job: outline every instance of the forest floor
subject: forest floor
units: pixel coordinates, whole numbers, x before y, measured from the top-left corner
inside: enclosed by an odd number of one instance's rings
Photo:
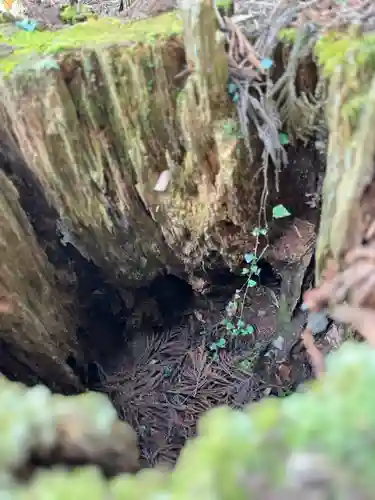
[[[168,330],[140,333],[124,352],[119,353],[116,360],[112,358],[110,367],[103,368],[99,390],[108,393],[121,417],[130,423],[139,433],[143,463],[146,467],[158,464],[173,465],[186,439],[194,435],[198,418],[207,410],[218,405],[226,404],[238,408],[267,396],[286,397],[313,377],[309,358],[301,342],[297,340],[284,360],[280,362],[273,360],[271,347],[276,333],[278,287],[258,286],[249,293],[244,310],[243,320],[254,326],[254,335],[230,336],[224,325],[229,289],[220,297],[195,298],[178,322]],[[339,341],[340,333],[334,324],[330,334],[317,341],[317,347],[326,354],[334,346],[332,339]]]

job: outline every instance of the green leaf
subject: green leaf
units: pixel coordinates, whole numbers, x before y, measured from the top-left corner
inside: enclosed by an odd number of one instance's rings
[[[237,323],[237,327],[240,328],[244,327],[245,326],[245,322],[241,319],[239,319]]]
[[[288,145],[289,143],[289,138],[287,134],[281,132],[280,134],[279,132],[279,136],[280,144],[283,145]]]
[[[252,265],[250,268],[251,273],[254,274],[258,274],[258,273],[260,270],[260,268],[256,265]]]
[[[172,368],[171,367],[167,365],[168,366],[164,366],[163,370],[164,374],[165,377],[169,377],[170,376],[172,372]]]
[[[256,257],[254,253],[246,253],[244,257],[247,264],[250,264]]]
[[[247,370],[251,369],[251,363],[250,361],[245,359],[240,362],[240,367],[245,370]]]
[[[234,328],[234,324],[230,322],[227,322],[226,327],[227,330],[233,330]]]
[[[216,351],[218,347],[217,344],[218,343],[212,343],[209,345],[209,349],[212,351]]]
[[[224,337],[222,337],[216,342],[216,346],[219,348],[224,348],[226,345],[226,341]]]
[[[247,283],[248,286],[252,288],[253,287],[257,286],[257,282],[251,279],[249,279]]]
[[[256,228],[252,231],[252,235],[255,236],[263,235],[263,236],[267,235],[268,229],[266,228]]]
[[[274,207],[273,206],[272,215],[274,219],[277,219],[284,218],[289,216],[292,214],[281,204]]]
[[[249,274],[250,270],[247,268],[243,268],[241,272],[242,275],[246,275]]]
[[[252,325],[247,325],[246,330],[247,335],[251,335],[255,333],[255,327]]]

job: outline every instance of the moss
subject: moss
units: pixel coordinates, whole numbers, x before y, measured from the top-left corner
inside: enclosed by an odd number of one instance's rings
[[[220,12],[225,15],[233,15],[234,11],[234,4],[233,0],[217,0],[216,3],[216,5]]]
[[[112,18],[90,19],[86,22],[67,27],[54,32],[44,31],[36,32],[17,31],[9,35],[0,29],[0,42],[12,45],[16,50],[7,57],[0,59],[0,71],[7,73],[11,72],[15,67],[33,58],[49,54],[56,54],[63,51],[76,48],[115,44],[123,42],[138,42],[153,43],[158,39],[182,32],[182,22],[176,12],[170,12],[153,18],[127,23]]]
[[[373,33],[363,34],[354,29],[341,33],[332,32],[322,35],[315,45],[315,54],[325,77],[330,79],[341,70],[343,80],[346,86],[346,99],[341,111],[342,117],[350,123],[352,130],[356,129],[355,128],[364,105],[365,105],[371,81],[371,76],[375,69],[375,36]]]
[[[101,454],[110,453],[116,467],[115,456],[117,461],[117,470],[133,472],[138,469],[138,451],[136,434],[128,424],[118,421],[116,412],[105,395],[89,393],[69,397],[52,394],[46,387],[39,385],[29,389],[19,383],[12,383],[1,377],[0,384],[0,488],[1,491],[1,476],[11,476],[13,472],[28,462],[33,454],[43,453],[44,458],[60,455],[60,462],[81,458],[81,463],[101,463]],[[69,442],[74,434],[74,443]],[[72,433],[68,439],[66,433]]]
[[[109,498],[116,500],[145,500],[155,498],[175,500],[189,500],[198,497],[225,500],[241,500],[266,497],[275,500],[295,494],[296,498],[313,498],[319,488],[319,498],[371,498],[375,483],[373,472],[375,457],[372,438],[375,428],[375,393],[371,389],[375,383],[375,351],[364,344],[347,343],[329,357],[327,372],[321,380],[313,384],[313,390],[283,398],[270,398],[251,405],[243,411],[233,410],[224,406],[208,411],[198,422],[198,436],[185,444],[176,466],[172,471],[144,470],[135,475],[123,474],[108,481],[93,466],[70,471],[58,470],[45,470],[34,475],[29,484],[12,486],[10,481],[0,476],[0,488],[13,499],[22,500],[37,498],[56,500],[64,498],[103,500]],[[21,413],[25,407],[16,400],[12,405],[12,389],[8,387],[8,398],[4,415],[11,406],[22,422],[37,416],[41,422],[46,406],[36,413]],[[37,391],[33,389],[26,393],[37,409]],[[7,441],[9,433],[9,423],[0,436],[0,443]]]
[[[278,37],[281,42],[288,44],[293,44],[296,40],[297,30],[294,28],[286,28],[279,31]]]
[[[99,17],[93,11],[90,7],[84,4],[80,4],[79,12],[76,6],[67,5],[62,7],[60,11],[60,18],[64,23],[73,25],[78,23],[86,21],[89,19],[96,19]]]

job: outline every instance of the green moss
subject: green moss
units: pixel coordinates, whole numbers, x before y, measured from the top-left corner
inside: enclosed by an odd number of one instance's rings
[[[73,25],[78,23],[86,21],[91,18],[92,19],[96,19],[99,17],[93,11],[90,7],[82,3],[80,6],[79,13],[76,6],[67,5],[62,7],[60,11],[60,18],[64,23]]]
[[[36,472],[28,484],[12,484],[11,477],[3,474],[4,464],[0,464],[0,493],[15,500],[45,499],[50,500],[70,499],[115,500],[146,500],[150,499],[191,500],[197,497],[221,500],[239,500],[265,498],[279,499],[288,497],[311,498],[319,486],[320,498],[372,498],[375,482],[373,471],[375,462],[373,439],[375,428],[375,394],[372,388],[375,383],[375,351],[367,345],[348,342],[327,358],[327,373],[305,393],[299,393],[283,398],[267,398],[240,411],[223,406],[207,412],[198,422],[198,436],[185,444],[176,466],[172,471],[144,470],[135,475],[123,474],[108,481],[94,466],[73,470],[53,469]],[[22,435],[14,421],[29,423],[30,431],[48,420],[49,407],[48,400],[55,398],[39,387],[27,390],[8,382],[0,385],[1,412],[5,416],[9,414],[8,420],[1,428],[0,445],[8,447],[9,436],[17,436],[20,444]],[[85,406],[85,397],[70,399],[76,410],[82,405],[82,410],[90,423],[91,415],[103,407],[97,396],[91,396],[92,402]],[[58,396],[61,404],[66,405],[69,398]],[[104,418],[103,429],[109,425]],[[24,399],[29,400],[26,408]]]
[[[226,15],[233,15],[234,11],[234,4],[233,0],[217,0],[216,3],[216,5],[220,12]]]
[[[297,30],[294,28],[286,28],[279,31],[278,37],[281,42],[288,44],[293,44],[296,40]]]
[[[9,73],[17,66],[27,61],[34,57],[38,58],[43,55],[54,54],[71,49],[121,43],[122,42],[138,42],[153,43],[158,39],[182,32],[182,22],[176,12],[170,12],[153,18],[127,23],[112,18],[90,19],[86,22],[73,25],[54,32],[42,31],[28,32],[20,30],[8,35],[5,31],[0,30],[0,42],[12,45],[16,49],[8,57],[0,59],[0,72]]]
[[[322,36],[318,41],[315,47],[315,53],[318,57],[318,61],[323,70],[326,77],[330,78],[334,74],[338,67],[342,67],[349,78],[356,76],[358,71],[362,69],[373,71],[375,70],[375,34],[371,33],[362,35],[351,32],[347,33],[334,33],[331,32]]]
[[[366,102],[371,78],[375,70],[375,34],[371,33],[365,34],[360,34],[357,30],[353,29],[348,32],[340,33],[336,33],[332,32],[322,35],[315,45],[315,54],[325,77],[330,79],[340,70],[347,89],[346,101],[342,108],[342,116],[349,121],[354,130],[360,114]]]

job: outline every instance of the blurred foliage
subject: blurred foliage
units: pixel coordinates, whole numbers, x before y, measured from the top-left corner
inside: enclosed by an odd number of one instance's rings
[[[174,471],[144,470],[135,475],[123,474],[107,481],[99,469],[91,466],[75,470],[54,469],[35,472],[25,485],[15,483],[14,476],[5,473],[25,457],[28,449],[37,443],[48,447],[56,437],[56,423],[60,415],[73,409],[84,413],[88,425],[94,426],[97,432],[107,432],[115,416],[102,397],[90,394],[73,398],[51,396],[44,387],[26,388],[2,380],[0,388],[1,428],[0,451],[2,474],[0,478],[0,499],[7,491],[13,500],[64,500],[87,500],[142,500],[154,498],[188,500],[198,497],[207,499],[238,500],[253,498],[279,499],[293,493],[304,498],[369,498],[375,484],[373,469],[375,458],[373,439],[375,432],[375,394],[371,391],[375,380],[375,351],[366,345],[348,342],[328,358],[326,375],[304,391],[285,398],[266,399],[241,411],[220,407],[212,410],[202,417],[198,427],[198,437],[186,443]]]
[[[11,382],[4,378],[0,378],[0,489],[9,486],[10,482],[29,470],[35,460],[45,463],[70,464],[96,464],[109,473],[114,474],[121,472],[133,472],[139,469],[139,454],[136,434],[129,425],[118,420],[116,412],[107,398],[103,394],[87,393],[77,396],[54,395],[44,386],[40,385],[29,388],[17,383]],[[52,477],[43,481],[58,481]],[[103,464],[103,459],[107,460],[108,464]]]

